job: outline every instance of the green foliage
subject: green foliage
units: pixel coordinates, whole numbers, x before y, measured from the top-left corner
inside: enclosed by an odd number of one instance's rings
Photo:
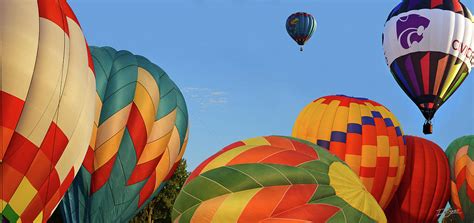
[[[447,208],[444,212],[441,221],[443,223],[455,223],[462,222],[460,218],[457,213],[458,213],[458,211],[453,209],[450,207],[451,208]]]
[[[174,202],[177,196],[189,175],[190,173],[186,171],[187,163],[186,165],[186,160],[182,159],[173,176],[164,187],[157,196],[130,221],[130,223],[142,223],[146,222],[151,223],[167,223],[171,222],[171,214]]]

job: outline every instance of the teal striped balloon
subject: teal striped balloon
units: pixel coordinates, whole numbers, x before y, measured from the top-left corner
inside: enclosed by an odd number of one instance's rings
[[[91,47],[96,76],[96,99],[97,109],[95,119],[94,133],[84,162],[78,174],[63,200],[60,206],[65,222],[69,223],[98,222],[127,222],[159,192],[166,182],[172,175],[183,155],[187,141],[188,127],[188,115],[185,101],[179,89],[162,69],[145,58],[126,51],[118,51],[109,47]]]

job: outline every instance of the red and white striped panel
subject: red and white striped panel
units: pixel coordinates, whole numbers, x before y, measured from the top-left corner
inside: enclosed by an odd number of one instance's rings
[[[2,140],[0,152],[0,165],[2,190],[0,192],[2,214],[12,221],[30,222],[35,221],[46,221],[61,199],[79,168],[86,153],[92,132],[95,109],[95,79],[93,71],[93,65],[87,44],[80,26],[75,15],[65,0],[0,0],[0,76],[0,101],[1,109],[0,126],[2,133]]]

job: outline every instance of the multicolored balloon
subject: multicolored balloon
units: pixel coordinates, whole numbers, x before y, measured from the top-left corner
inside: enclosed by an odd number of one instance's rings
[[[406,136],[407,148],[406,162],[407,162],[405,173],[398,189],[389,205],[385,210],[386,215],[390,222],[399,223],[437,222],[439,216],[445,208],[448,201],[450,192],[449,173],[449,167],[448,160],[443,150],[436,144],[428,140],[413,136]]]
[[[299,51],[303,51],[303,46],[311,37],[316,29],[317,25],[315,18],[310,14],[303,12],[298,12],[291,15],[287,18],[286,24],[286,28],[288,33],[291,37],[297,44],[301,46]]]
[[[202,163],[191,175],[175,201],[172,216],[174,222],[353,222],[355,218],[360,222],[386,222],[385,215],[375,200],[360,182],[357,177],[347,165],[323,149],[311,143],[289,137],[269,136],[249,139],[237,142],[228,146]]]
[[[403,0],[390,14],[386,23],[383,35],[383,44],[386,60],[393,76],[403,90],[418,107],[426,119],[423,130],[425,134],[432,134],[431,122],[436,112],[458,88],[466,78],[472,68],[474,60],[474,43],[473,39],[474,25],[474,19],[470,11],[458,0],[443,1],[439,0]]]
[[[450,203],[454,210],[456,216],[460,222],[471,223],[469,222],[474,222],[474,152],[474,134],[469,136],[465,136],[457,139],[449,145],[446,151],[451,169],[451,196]]]
[[[13,0],[9,1],[0,1],[0,77],[0,124],[2,135],[2,141],[0,153],[0,204],[2,222],[46,222],[51,215],[74,178],[85,156],[93,125],[95,81],[92,64],[86,41],[78,21],[72,10],[65,0]]]
[[[403,175],[405,167],[406,148],[401,127],[396,118],[389,110],[380,104],[365,98],[357,98],[340,95],[321,97],[307,105],[300,113],[294,125],[292,136],[312,142],[328,150],[347,163],[356,173],[367,188],[383,208],[387,206],[397,189]]]
[[[163,182],[167,180],[173,173],[184,153],[187,140],[188,124],[188,117],[186,105],[183,96],[177,87],[163,70],[143,57],[135,55],[127,51],[117,51],[109,47],[91,47],[97,80],[96,91],[97,106],[94,133],[85,160],[77,177],[63,200],[61,207],[65,222],[102,222],[104,218],[109,222],[127,222],[142,207],[156,195],[164,185]]]

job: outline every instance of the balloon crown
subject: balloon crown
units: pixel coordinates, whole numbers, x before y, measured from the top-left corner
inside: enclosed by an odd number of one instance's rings
[[[310,15],[308,13],[304,12],[297,12],[293,14],[298,15],[302,15],[300,14],[305,15]]]
[[[402,0],[402,2],[408,2],[417,3],[421,3],[419,4],[426,2],[433,2],[434,0],[427,1],[425,0]],[[451,2],[459,2],[462,0],[451,0]]]
[[[461,2],[461,0],[452,0],[448,2],[444,1],[426,0],[402,0],[401,4],[407,4],[408,2],[409,8],[415,7],[430,8],[447,7],[449,8],[458,6]]]
[[[335,96],[345,97],[353,99],[361,100],[365,100],[363,101],[368,100],[370,100],[368,98],[360,97],[355,97],[349,96],[342,94],[336,94]]]

